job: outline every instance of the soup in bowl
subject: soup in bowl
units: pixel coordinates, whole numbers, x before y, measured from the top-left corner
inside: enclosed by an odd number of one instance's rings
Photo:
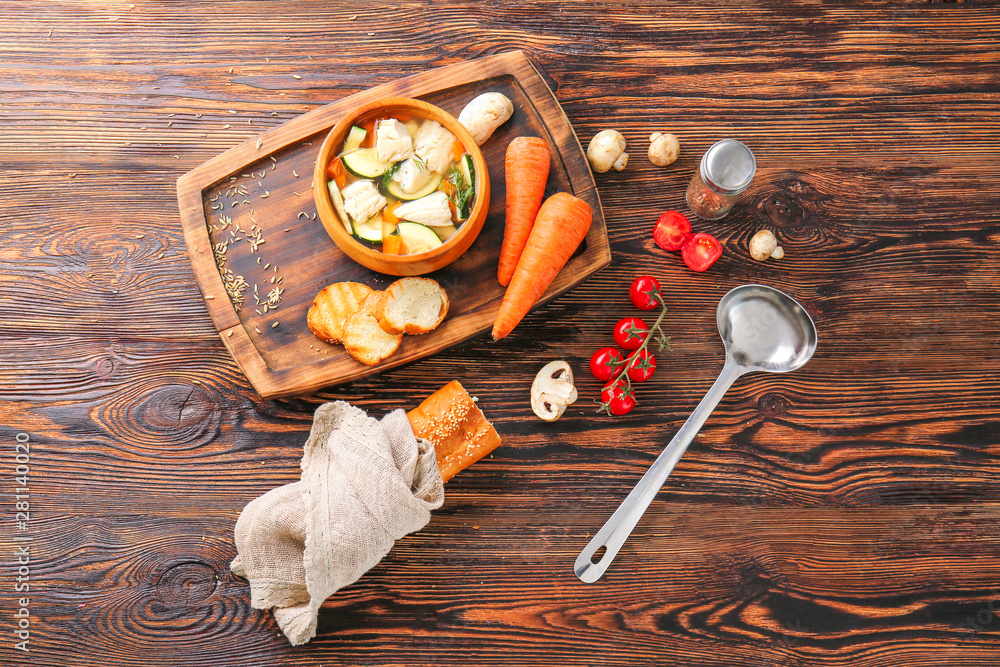
[[[364,105],[340,121],[328,134],[319,152],[314,174],[314,194],[319,218],[336,245],[351,258],[372,270],[400,276],[428,273],[448,265],[468,249],[483,227],[489,206],[489,180],[484,157],[467,129],[448,113],[423,101],[405,98],[385,98]]]

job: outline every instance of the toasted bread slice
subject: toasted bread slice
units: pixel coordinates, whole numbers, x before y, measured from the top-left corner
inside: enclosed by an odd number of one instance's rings
[[[442,478],[446,482],[457,473],[484,457],[501,444],[500,436],[478,407],[473,399],[458,381],[451,381],[422,402],[419,406],[407,413],[414,434],[432,442],[435,448],[437,462]]]
[[[446,316],[449,306],[449,299],[444,289],[433,279],[418,277],[406,277],[395,281],[385,290],[384,295],[377,305],[376,315],[380,325],[386,332],[396,334],[403,333],[414,335],[426,333],[437,327]]]
[[[307,324],[314,335],[328,343],[339,343],[343,339],[344,327],[348,317],[359,310],[363,301],[373,290],[367,286],[356,282],[338,282],[326,287],[317,294],[307,315]]]
[[[343,344],[352,357],[367,365],[375,365],[395,352],[398,348],[403,338],[402,334],[389,334],[381,328],[375,315],[376,307],[382,293],[373,291],[363,301],[360,309],[348,317],[344,329]]]

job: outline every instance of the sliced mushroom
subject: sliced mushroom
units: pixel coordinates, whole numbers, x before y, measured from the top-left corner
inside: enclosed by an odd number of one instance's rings
[[[535,414],[546,421],[554,421],[561,417],[567,406],[571,404],[577,400],[578,394],[575,388],[572,370],[567,362],[561,360],[551,362],[542,368],[536,376],[531,387],[531,405]]]

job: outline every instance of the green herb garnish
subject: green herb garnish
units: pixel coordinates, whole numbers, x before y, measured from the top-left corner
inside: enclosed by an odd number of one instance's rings
[[[450,196],[451,201],[455,205],[457,209],[462,210],[474,193],[474,189],[471,183],[468,183],[458,167],[452,167],[447,174],[447,180],[453,187],[453,192]]]
[[[403,161],[394,163],[388,170],[386,170],[383,174],[381,178],[381,187],[385,188],[392,180],[395,175],[401,167]]]

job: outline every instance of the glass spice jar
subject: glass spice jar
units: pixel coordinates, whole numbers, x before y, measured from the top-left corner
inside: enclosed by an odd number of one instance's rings
[[[750,184],[755,174],[756,164],[753,154],[749,148],[741,142],[733,139],[726,139],[716,143],[704,154],[698,170],[692,178],[686,192],[686,201],[693,213],[703,219],[714,220],[724,217],[733,207],[741,194]]]

